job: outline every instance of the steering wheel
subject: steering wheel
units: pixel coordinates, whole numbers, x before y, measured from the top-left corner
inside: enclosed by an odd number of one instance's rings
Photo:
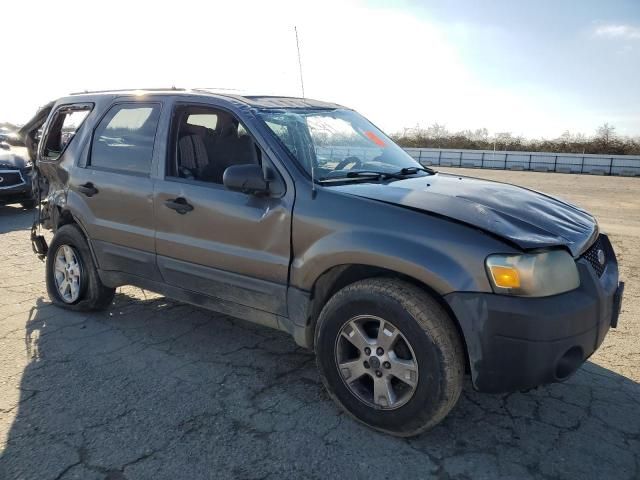
[[[352,163],[354,164],[351,168],[351,169],[359,167],[361,167],[363,163],[359,158],[354,156],[351,156],[344,159],[338,163],[334,169],[335,170],[341,170],[348,165]]]

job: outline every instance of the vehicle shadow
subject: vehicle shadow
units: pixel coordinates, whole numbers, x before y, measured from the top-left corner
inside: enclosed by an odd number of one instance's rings
[[[296,346],[287,335],[127,287],[121,290],[109,310],[88,314],[64,311],[40,297],[30,310],[25,328],[7,332],[3,338],[4,362],[26,359],[22,375],[6,377],[7,387],[19,389],[19,398],[0,413],[1,421],[11,425],[0,458],[0,479],[19,479],[259,478],[273,477],[302,478],[352,477],[357,478],[531,478],[637,478],[640,447],[640,385],[590,361],[567,383],[509,395],[481,395],[466,387],[458,406],[442,424],[415,439],[399,439],[371,431],[339,411],[321,387],[312,354]]]
[[[34,215],[38,214],[36,209],[25,209],[19,204],[12,204],[10,205],[0,205],[0,234],[7,233],[19,230],[29,230],[35,219]]]

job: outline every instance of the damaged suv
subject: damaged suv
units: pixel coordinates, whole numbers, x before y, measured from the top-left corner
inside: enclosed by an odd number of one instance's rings
[[[208,90],[162,90],[96,92],[71,95],[45,106],[23,131],[42,178],[40,223],[55,232],[49,247],[41,236],[33,235],[34,249],[46,259],[46,284],[52,303],[74,311],[108,308],[117,286],[131,284],[219,312],[288,332],[298,344],[315,351],[320,376],[331,397],[352,416],[373,428],[399,436],[412,436],[433,427],[447,415],[459,398],[466,372],[476,390],[487,392],[516,391],[566,379],[599,347],[610,327],[616,327],[623,290],[614,249],[590,213],[552,197],[511,185],[436,172],[419,164],[360,114],[338,105],[308,99],[220,94]],[[42,138],[37,142],[35,132],[42,126]]]

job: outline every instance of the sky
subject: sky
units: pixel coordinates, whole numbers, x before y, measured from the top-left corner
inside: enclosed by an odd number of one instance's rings
[[[305,96],[335,102],[356,109],[388,133],[439,123],[451,130],[486,128],[492,133],[509,132],[531,138],[556,138],[566,131],[590,135],[605,121],[615,126],[619,135],[640,135],[640,0],[504,0],[412,1],[408,0],[234,1],[108,1],[33,1],[2,4],[3,60],[0,69],[0,120],[23,124],[43,103],[73,91],[119,88],[168,87],[233,89],[243,93],[301,96],[301,89],[294,26],[298,28]]]

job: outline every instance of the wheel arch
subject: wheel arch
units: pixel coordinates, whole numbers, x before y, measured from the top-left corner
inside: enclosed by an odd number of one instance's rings
[[[54,233],[61,227],[68,224],[75,224],[79,226],[79,223],[70,211],[70,210],[64,208],[59,205],[55,205],[52,210],[52,225]],[[82,227],[80,227],[83,231],[85,233]]]
[[[313,349],[315,333],[318,318],[323,307],[332,296],[344,287],[361,280],[379,277],[394,278],[402,280],[415,286],[434,299],[452,319],[464,348],[466,368],[469,371],[469,357],[466,343],[462,328],[455,314],[442,295],[431,286],[421,280],[404,273],[381,267],[363,264],[343,264],[329,268],[316,279],[310,292],[309,303],[307,309],[307,321],[304,338],[306,346]]]
[[[51,211],[51,226],[54,233],[60,228],[65,225],[76,225],[84,237],[89,247],[90,252],[95,265],[99,268],[99,263],[90,238],[85,228],[75,215],[71,211],[70,209],[57,204],[52,206]]]

